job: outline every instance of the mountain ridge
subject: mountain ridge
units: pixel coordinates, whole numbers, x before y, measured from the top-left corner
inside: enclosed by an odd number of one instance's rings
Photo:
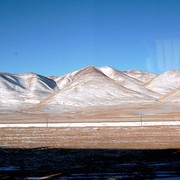
[[[173,102],[180,103],[180,71],[173,70],[165,72],[159,75],[136,70],[120,71],[111,67],[105,66],[101,67],[89,66],[62,76],[43,76],[39,74],[33,73],[14,74],[8,73],[0,73],[0,100],[1,104],[16,103],[26,103],[24,102],[39,104],[37,103],[46,104],[53,104],[77,106],[109,105],[120,104],[131,102],[129,103],[150,102]]]

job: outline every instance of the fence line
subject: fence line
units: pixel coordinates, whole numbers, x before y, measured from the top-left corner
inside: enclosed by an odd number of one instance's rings
[[[0,128],[11,127],[41,127],[45,128],[58,127],[70,128],[71,127],[121,127],[128,126],[132,127],[135,126],[139,127],[148,126],[175,126],[180,125],[180,121],[147,121],[145,122],[141,121],[137,121],[135,122],[106,122],[82,123],[37,123],[15,124],[0,124]]]
[[[180,125],[180,115],[175,115],[177,116],[169,117],[161,116],[157,117],[149,116],[133,116],[135,117],[129,116],[123,116],[119,117],[115,116],[116,117],[111,116],[107,117],[101,117],[95,118],[91,117],[87,118],[57,119],[49,118],[39,119],[39,121],[30,119],[23,120],[6,120],[0,121],[0,128],[5,127],[47,127],[45,128],[54,127],[81,127],[108,126],[142,126],[154,126],[167,125],[165,126],[172,125]]]

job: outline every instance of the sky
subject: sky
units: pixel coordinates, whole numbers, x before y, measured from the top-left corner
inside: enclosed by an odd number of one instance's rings
[[[47,76],[52,75],[63,75],[88,66],[110,66],[119,70],[126,70],[135,69],[159,74],[170,69],[180,70],[180,0],[0,0],[0,72],[19,73],[32,72]]]

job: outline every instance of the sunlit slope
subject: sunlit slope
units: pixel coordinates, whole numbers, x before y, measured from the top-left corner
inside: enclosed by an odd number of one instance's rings
[[[137,70],[130,70],[128,71],[124,71],[124,73],[131,77],[133,77],[133,78],[138,80],[143,84],[145,84],[151,81],[156,77],[158,76],[155,74],[150,73],[148,72],[144,72]]]
[[[152,97],[148,95],[140,93],[124,86],[119,82],[109,77],[105,74],[99,69],[94,67],[87,67],[71,75],[69,75],[62,80],[66,83],[64,83],[64,87],[62,89],[62,81],[61,81],[56,84],[60,84],[62,90],[58,93],[54,95],[51,99],[49,99],[47,103],[55,103],[73,105],[85,105],[112,104],[116,104],[124,102],[145,101],[155,101],[155,98]]]
[[[146,89],[147,88],[155,92],[165,96],[165,95],[178,88],[180,88],[180,71],[172,70],[170,71],[168,71],[161,74],[155,78],[146,85]]]
[[[180,102],[180,88],[176,88],[178,89],[173,90],[169,93],[165,95],[165,96],[160,99],[160,101],[167,102]]]
[[[137,79],[136,78],[136,72],[138,71],[133,71],[131,72],[131,76],[127,76],[129,75],[125,72],[122,72],[117,70],[110,67],[102,67],[100,68],[99,68],[103,73],[112,79],[116,82],[117,82],[126,88],[143,94],[146,95],[156,98],[159,98],[160,96],[161,95],[157,93],[144,87],[143,82]],[[146,81],[147,79],[148,73],[146,73]],[[133,72],[135,73],[134,78],[133,76]],[[151,77],[151,74],[149,74],[149,77]],[[143,76],[142,74],[143,78],[145,75]]]

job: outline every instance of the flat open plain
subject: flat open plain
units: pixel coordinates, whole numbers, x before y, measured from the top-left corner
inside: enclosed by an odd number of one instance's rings
[[[174,112],[168,111],[170,108],[161,109],[155,108],[157,113],[152,114],[154,108],[130,108],[129,110],[117,107],[106,107],[103,109],[86,109],[60,113],[51,113],[34,109],[26,110],[0,110],[0,125],[13,125],[13,127],[0,127],[0,178],[8,177],[9,178],[20,177],[24,178],[28,177],[31,179],[46,178],[53,179],[57,178],[61,179],[107,179],[111,178],[118,179],[145,179],[180,178],[180,164],[180,131],[178,107],[174,108]],[[43,127],[28,127],[31,124],[39,124],[43,125]],[[27,127],[14,127],[20,124],[25,124]],[[64,122],[64,127],[55,127],[57,124],[62,125]],[[156,125],[148,125],[150,122]],[[134,122],[137,126],[131,126]],[[76,128],[73,124],[79,124]],[[165,123],[159,125],[157,122]],[[86,124],[81,128],[82,123]],[[127,124],[122,126],[123,122]],[[141,112],[145,112],[144,116]]]
[[[106,149],[147,149],[159,149],[180,148],[180,125],[167,125],[170,123],[175,123],[178,121],[165,121],[167,124],[163,125],[150,126],[144,123],[149,123],[151,122],[145,122],[143,123],[139,122],[124,122],[112,122],[107,123],[58,123],[60,124],[54,123],[48,124],[44,123],[40,124],[21,124],[22,126],[18,127],[18,124],[3,124],[8,126],[12,125],[17,127],[1,127],[0,132],[0,147],[11,147],[27,148],[46,147],[71,148]],[[38,127],[28,127],[33,125]],[[57,125],[58,127],[54,127]]]
[[[0,147],[17,148],[26,148],[49,147],[63,148],[88,149],[168,149],[173,148],[177,149],[180,148],[180,126],[155,126],[151,127],[99,127],[71,128],[65,127],[67,128],[0,128]]]
[[[91,149],[96,148],[100,149],[107,148],[124,149],[128,148],[139,149],[153,149],[180,148],[180,118],[179,107],[175,104],[168,105],[168,104],[163,105],[159,104],[153,105],[146,104],[139,106],[135,105],[113,106],[108,106],[92,108],[77,109],[61,112],[61,110],[54,106],[51,110],[36,107],[34,108],[19,108],[6,110],[1,108],[0,111],[0,143],[1,147],[13,147],[26,148],[47,147],[70,148],[86,148]]]

